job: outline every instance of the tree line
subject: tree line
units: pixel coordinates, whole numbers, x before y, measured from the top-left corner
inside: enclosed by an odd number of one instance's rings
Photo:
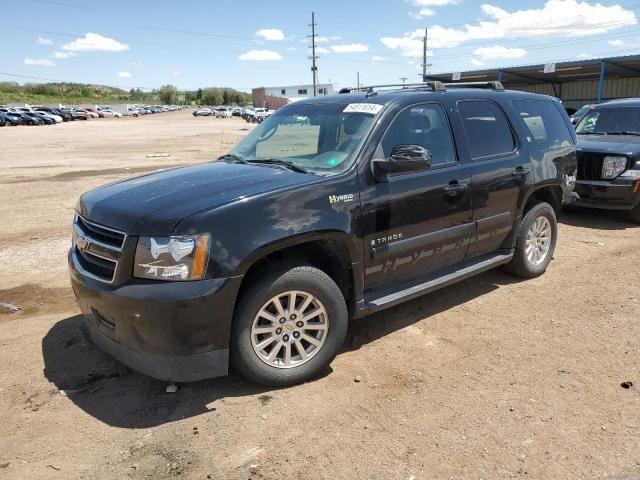
[[[7,103],[93,103],[155,103],[159,101],[163,104],[189,104],[194,103],[204,105],[243,105],[251,103],[251,95],[231,88],[221,88],[213,87],[203,88],[193,91],[181,91],[172,85],[164,85],[158,89],[147,91],[137,88],[132,88],[128,91],[120,88],[100,85],[69,83],[30,83],[20,84],[16,82],[0,82],[0,104]]]

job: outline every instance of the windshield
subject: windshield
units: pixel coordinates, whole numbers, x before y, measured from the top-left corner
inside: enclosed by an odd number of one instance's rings
[[[289,162],[308,170],[326,173],[336,173],[347,168],[350,159],[360,141],[368,131],[373,122],[375,115],[362,109],[354,109],[350,112],[344,112],[349,104],[318,104],[290,105],[279,110],[268,117],[231,150],[230,154],[235,155],[246,161],[281,160]]]
[[[583,106],[574,113],[573,116],[578,118],[584,116],[591,107],[589,106]]]
[[[575,130],[578,135],[593,134],[607,134],[640,133],[640,107],[626,107],[612,108],[604,108],[591,110],[581,121]]]

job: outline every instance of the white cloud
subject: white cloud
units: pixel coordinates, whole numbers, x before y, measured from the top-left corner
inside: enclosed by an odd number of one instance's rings
[[[260,29],[254,34],[261,39],[267,41],[282,41],[285,37],[283,31],[279,29],[269,28],[265,29]]]
[[[436,13],[434,9],[429,7],[438,7],[448,5],[453,5],[458,3],[458,0],[410,0],[410,3],[419,8],[417,12],[410,12],[409,15],[417,19],[421,19],[434,16]]]
[[[620,28],[638,23],[634,12],[619,5],[605,6],[599,3],[592,4],[587,1],[571,0],[548,0],[542,8],[535,9],[517,10],[510,12],[493,5],[485,4],[481,7],[483,14],[488,18],[460,29],[443,27],[436,25],[429,28],[429,48],[451,48],[470,41],[499,39],[506,38],[512,39],[534,35],[543,35],[552,40],[558,37],[579,37],[605,33]],[[422,56],[422,45],[423,29],[416,29],[399,37],[387,36],[379,40],[389,48],[400,51],[402,56],[417,57]],[[421,6],[426,6],[422,0],[418,0]]]
[[[37,41],[38,44],[43,45],[53,45],[53,41],[51,39],[43,37],[38,36]]]
[[[172,73],[174,76],[179,76],[180,74],[180,72],[176,70],[173,70]]]
[[[577,59],[582,60],[586,60],[594,58],[594,55],[592,54],[581,53],[576,56]]]
[[[77,52],[84,52],[107,51],[115,52],[129,50],[129,46],[114,39],[95,33],[88,32],[84,36],[62,46],[62,49],[66,51]]]
[[[368,46],[361,43],[351,43],[353,44],[334,45],[330,46],[331,50],[335,53],[358,53],[365,52],[369,50]]]
[[[341,36],[319,36],[317,37],[316,38],[316,43],[323,43],[336,41],[341,40]],[[303,42],[307,42],[307,40],[303,40]]]
[[[52,60],[48,59],[40,58],[30,58],[28,57],[24,59],[24,64],[26,65],[43,66],[55,66],[55,64]]]
[[[608,43],[609,45],[619,47],[617,46],[622,46],[624,43],[624,41],[619,39],[615,39],[613,40],[609,40]]]
[[[286,47],[285,50],[288,51],[296,51],[299,49],[296,47]]]
[[[474,66],[480,67],[485,65],[485,63],[478,59],[474,58],[470,60],[470,63]]]
[[[416,12],[410,12],[409,15],[414,18],[419,19],[435,16],[436,13],[434,9],[428,8],[422,8]]]
[[[131,73],[126,71],[122,71],[117,74],[118,77],[123,78],[128,78],[132,77],[132,75]]]
[[[317,54],[330,54],[331,52],[331,50],[327,48],[320,46],[321,47],[316,47],[316,49],[315,49]]]
[[[71,57],[75,55],[73,52],[64,52],[56,51],[50,56],[53,58],[62,59],[66,59]]]
[[[282,60],[283,57],[277,52],[269,50],[251,50],[242,54],[238,58],[239,60],[250,61],[271,61]]]
[[[389,58],[388,57],[376,56],[372,56],[371,60],[373,63],[384,62],[389,60]]]
[[[509,48],[501,46],[493,46],[489,47],[484,47],[478,48],[473,51],[473,55],[477,56],[484,60],[493,59],[509,59],[520,58],[524,57],[527,53],[525,49],[519,48]]]

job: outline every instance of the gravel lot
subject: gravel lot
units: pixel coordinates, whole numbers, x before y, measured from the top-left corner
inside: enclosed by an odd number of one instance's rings
[[[292,388],[273,390],[254,386],[236,375],[182,386],[177,394],[164,394],[165,385],[128,370],[89,343],[67,279],[66,259],[73,208],[79,194],[93,187],[134,174],[175,165],[206,161],[228,149],[251,127],[239,119],[195,118],[187,110],[144,117],[75,122],[48,127],[0,128],[0,265],[0,301],[21,305],[21,313],[0,312],[0,479],[123,479],[128,478],[249,479],[500,479],[507,478],[640,480],[640,228],[609,212],[576,211],[563,215],[555,259],[544,277],[523,282],[496,270],[352,324],[344,349],[321,379]],[[626,380],[635,383],[629,390],[621,387]]]

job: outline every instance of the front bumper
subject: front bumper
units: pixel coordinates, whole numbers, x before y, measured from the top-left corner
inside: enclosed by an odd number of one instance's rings
[[[132,279],[123,285],[113,286],[84,276],[75,268],[71,250],[68,258],[72,287],[92,338],[98,346],[132,369],[161,380],[184,382],[227,375],[228,369],[229,335],[235,300],[242,277],[225,278],[188,282],[164,282]]]
[[[579,195],[579,199],[575,203],[575,205],[594,208],[617,210],[631,210],[640,203],[640,189],[636,187],[634,193],[635,182],[631,180],[620,183],[613,183],[616,181],[593,181],[577,180],[575,188],[575,192]]]

